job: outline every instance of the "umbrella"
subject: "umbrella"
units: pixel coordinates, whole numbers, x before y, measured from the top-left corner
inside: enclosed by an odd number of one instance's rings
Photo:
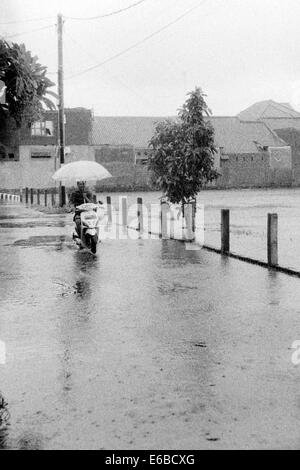
[[[112,176],[104,167],[96,162],[92,161],[77,161],[63,165],[60,169],[56,171],[52,177],[54,180],[62,182],[65,185],[72,185],[79,181],[98,181]]]

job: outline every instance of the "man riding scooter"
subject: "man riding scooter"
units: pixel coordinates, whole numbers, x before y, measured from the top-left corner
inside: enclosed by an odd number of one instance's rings
[[[78,181],[77,184],[78,189],[74,191],[73,192],[70,196],[70,203],[74,205],[75,212],[73,220],[75,222],[76,226],[76,231],[79,237],[80,237],[81,233],[81,219],[80,215],[81,211],[77,210],[77,207],[85,203],[92,203],[92,194],[89,190],[85,188],[85,181]]]

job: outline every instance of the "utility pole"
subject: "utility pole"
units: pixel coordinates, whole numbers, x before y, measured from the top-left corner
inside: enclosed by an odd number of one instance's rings
[[[65,160],[65,133],[64,110],[64,93],[63,60],[63,18],[61,12],[58,16],[58,90],[59,102],[58,106],[59,140],[59,145],[60,165],[64,164]],[[66,204],[66,194],[64,186],[60,185],[60,192],[59,199],[61,208]]]

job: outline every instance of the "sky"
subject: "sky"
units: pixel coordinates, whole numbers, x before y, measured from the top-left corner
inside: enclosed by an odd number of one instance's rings
[[[70,0],[1,0],[0,35],[11,41],[22,43],[48,67],[49,77],[57,83],[57,13],[64,14],[64,90],[66,107],[85,107],[93,110],[96,116],[173,116],[186,100],[188,92],[199,86],[205,93],[207,103],[214,115],[235,115],[255,102],[268,99],[290,103],[300,111],[300,0],[142,0]],[[86,19],[115,12],[136,3],[132,8],[103,18]]]

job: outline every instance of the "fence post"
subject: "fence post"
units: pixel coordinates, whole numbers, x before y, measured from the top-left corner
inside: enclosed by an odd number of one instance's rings
[[[170,205],[170,239],[174,239],[175,237],[175,220],[176,220],[173,208]]]
[[[121,199],[122,203],[121,207],[122,213],[122,225],[123,227],[127,227],[128,223],[128,214],[127,201],[127,197],[122,197]]]
[[[193,224],[194,226],[193,220],[194,208],[192,203],[188,203],[184,205],[184,209],[185,227],[186,225],[185,234],[185,240],[188,241],[193,241],[194,239],[194,235]]]
[[[137,208],[138,226],[138,230],[139,232],[143,232],[144,228],[143,223],[143,202],[142,198],[137,198]]]
[[[148,234],[150,234],[152,238],[152,205],[150,202],[148,209]]]
[[[33,200],[34,195],[34,191],[32,187],[30,190],[30,202],[32,206],[33,204],[34,201]]]
[[[192,203],[193,212],[192,213],[192,229],[195,237],[196,227],[196,220],[197,204],[197,199],[195,199]]]
[[[45,189],[44,192],[44,204],[46,208],[47,206],[47,189]]]
[[[37,205],[40,205],[40,189],[37,189]]]
[[[222,209],[221,212],[221,253],[224,254],[228,254],[230,251],[230,211],[227,209]]]
[[[107,201],[107,209],[108,223],[112,223],[112,214],[111,197],[109,196],[108,195],[106,199]]]
[[[28,204],[29,194],[29,189],[27,186],[25,189],[25,203]]]
[[[168,229],[168,218],[169,206],[167,202],[163,201],[161,203],[161,238],[164,239],[164,240],[169,238]]]
[[[268,265],[270,266],[274,266],[278,265],[278,215],[275,213],[269,213],[268,215],[267,230],[267,247]]]

